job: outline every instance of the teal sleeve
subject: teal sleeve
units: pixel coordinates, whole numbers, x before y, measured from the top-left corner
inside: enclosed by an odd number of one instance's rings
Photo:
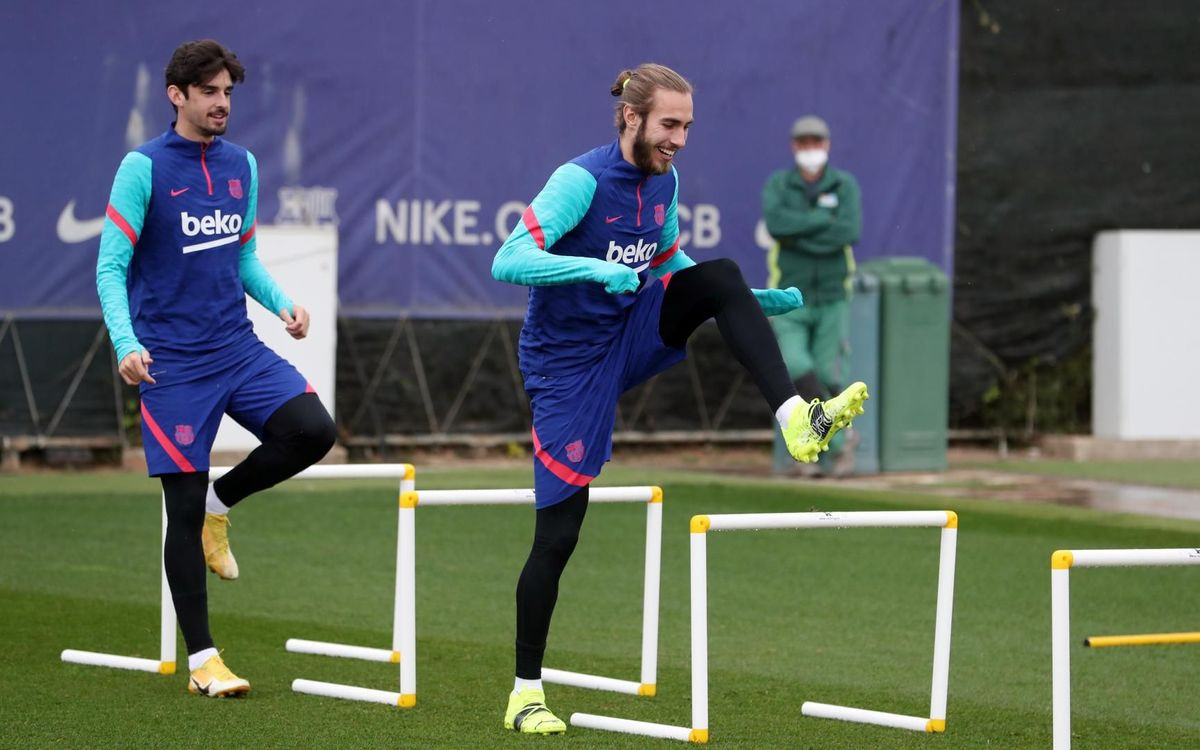
[[[751,290],[766,316],[772,316],[786,314],[803,306],[803,298],[801,292],[795,286],[784,289],[755,289]]]
[[[118,362],[132,352],[140,352],[143,348],[137,339],[132,326],[127,287],[128,271],[137,238],[141,234],[150,198],[152,163],[149,157],[138,152],[130,152],[123,159],[115,175],[101,236],[96,271],[97,290],[103,315]]]
[[[589,208],[596,188],[596,180],[589,172],[577,165],[568,163],[558,168],[524,213],[522,219],[497,251],[492,267],[493,277],[499,281],[530,286],[567,284],[588,281],[605,282],[614,271],[615,266],[600,259],[560,256],[548,251],[554,243],[578,224]]]
[[[695,261],[686,255],[677,245],[679,241],[678,204],[679,181],[678,174],[673,165],[671,169],[676,179],[675,188],[672,200],[667,210],[660,241],[666,250],[661,255],[665,258],[656,265],[652,260],[651,267],[651,272],[660,277],[695,265]]]
[[[284,308],[293,313],[293,301],[284,293],[258,258],[256,252],[256,219],[258,184],[257,164],[253,154],[246,151],[251,173],[247,213],[243,221],[241,239],[242,244],[239,259],[239,275],[246,293],[274,315],[278,315]]]

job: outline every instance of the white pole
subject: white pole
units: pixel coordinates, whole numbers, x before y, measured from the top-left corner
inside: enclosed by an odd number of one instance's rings
[[[797,528],[835,528],[902,527],[945,527],[949,521],[949,513],[945,511],[868,511],[861,512],[752,513],[744,514],[717,514],[708,516],[711,531]]]
[[[1072,567],[1160,566],[1200,565],[1200,548],[1159,548],[1157,549],[1117,549],[1071,550]]]
[[[60,657],[63,662],[147,672],[163,673],[163,663],[157,660],[70,649],[62,650]]]
[[[943,527],[941,532],[938,583],[936,606],[935,633],[930,718],[934,721],[940,721],[943,731],[946,717],[954,589],[957,527]]]
[[[574,672],[543,667],[541,674],[542,681],[580,688],[602,690],[633,695],[642,695],[642,686],[637,682],[617,679],[582,673]]]
[[[646,547],[645,556],[642,650],[641,659],[641,682],[643,694],[652,696],[656,694],[656,674],[660,587],[662,512],[661,490],[657,486],[655,495],[647,505]]]
[[[691,619],[692,689],[692,729],[703,733],[706,740],[708,727],[708,704],[707,599],[706,552],[707,523],[701,529],[697,521],[700,516],[693,518],[690,537]]]
[[[354,659],[384,663],[398,663],[399,659],[395,652],[384,649],[366,647],[337,643],[290,638],[286,641],[285,648],[288,652]]]
[[[647,722],[581,713],[573,713],[570,718],[570,724],[574,726],[593,729],[612,731],[664,739],[673,739],[687,742],[691,739],[691,732],[690,728]]]
[[[415,503],[416,493],[401,495],[398,525],[398,560],[397,567],[400,595],[396,601],[397,617],[402,624],[400,650],[400,689],[408,706],[414,705],[416,698],[416,658],[415,572]]]
[[[160,557],[161,576],[160,613],[160,671],[164,674],[174,674],[176,667],[177,641],[176,616],[168,580],[165,568],[165,546],[168,523],[164,492],[162,506],[162,525]]]
[[[304,679],[295,679],[291,685],[294,692],[334,698],[385,704],[395,706],[403,706],[402,697],[399,693]]]
[[[1069,750],[1071,742],[1070,689],[1070,664],[1069,587],[1069,567],[1056,567],[1051,570],[1052,643],[1052,710],[1053,750]]]
[[[533,504],[535,500],[534,489],[523,489],[471,489],[449,490],[423,490],[419,492],[419,504],[423,506],[444,505],[504,505]],[[630,486],[628,487],[594,487],[589,490],[589,503],[644,502],[650,502],[657,488],[652,486]]]
[[[933,720],[922,717],[917,717],[863,709],[807,701],[802,704],[801,713],[806,716],[841,720],[859,723],[863,723],[922,732],[935,732]]]
[[[403,651],[403,612],[400,604],[403,598],[403,589],[401,583],[403,575],[403,562],[400,541],[400,522],[398,518],[397,535],[397,552],[394,599],[392,650],[398,660]],[[415,472],[410,465],[408,472],[400,480],[399,487],[400,499],[407,493],[415,492]]]
[[[319,464],[310,466],[294,475],[291,479],[391,479],[404,476],[412,471],[412,464]],[[215,480],[232,470],[232,466],[210,467],[209,474],[210,480]]]

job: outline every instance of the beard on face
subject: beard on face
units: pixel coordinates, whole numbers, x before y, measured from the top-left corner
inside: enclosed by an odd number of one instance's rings
[[[227,115],[224,123],[216,127],[207,127],[206,130],[208,135],[213,136],[223,135],[227,131],[228,117]]]
[[[225,122],[215,128],[209,124],[208,117],[209,113],[200,116],[199,121],[194,123],[199,133],[206,137],[210,138],[216,136],[222,135],[227,131],[228,117],[228,112],[225,112]]]
[[[655,146],[645,139],[646,120],[643,119],[634,138],[633,147],[633,156],[635,165],[644,172],[658,175],[665,174],[670,168],[669,162],[662,165],[656,164],[653,157]]]

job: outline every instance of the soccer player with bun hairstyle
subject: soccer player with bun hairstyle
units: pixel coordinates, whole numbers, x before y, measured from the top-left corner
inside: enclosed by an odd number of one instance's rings
[[[143,441],[149,474],[160,478],[168,521],[162,561],[189,656],[189,692],[214,697],[247,693],[250,683],[228,669],[209,632],[205,565],[223,579],[232,580],[240,574],[228,541],[229,509],[252,493],[271,487],[321,459],[333,445],[336,426],[309,384],[293,366],[257,339],[247,314],[246,294],[279,317],[291,337],[303,340],[309,328],[309,313],[281,290],[256,256],[257,162],[249,151],[224,139],[235,84],[244,81],[245,70],[234,54],[214,40],[200,40],[179,45],[165,69],[166,94],[176,117],[168,131],[125,155],[116,173],[101,237],[97,268],[97,290],[123,381],[139,387]],[[226,412],[263,442],[224,477],[208,482],[209,455],[221,418]]]
[[[832,436],[862,412],[867,386],[857,382],[829,401],[802,400],[790,379],[766,316],[788,312],[803,304],[798,291],[749,289],[734,261],[719,258],[696,263],[681,250],[677,209],[679,180],[673,161],[686,144],[693,120],[692,87],[680,74],[662,65],[649,63],[619,73],[614,83],[616,139],[575,158],[556,169],[495,256],[492,270],[496,280],[529,286],[528,308],[520,339],[520,365],[532,409],[536,508],[534,540],[516,589],[516,675],[503,726],[524,733],[564,733],[566,725],[547,708],[541,678],[542,661],[561,575],[576,545],[588,503],[588,488],[610,457],[616,405],[619,395],[686,358],[686,341],[702,322],[713,318],[731,354],[747,370],[780,424],[790,452],[800,462],[814,462]]]

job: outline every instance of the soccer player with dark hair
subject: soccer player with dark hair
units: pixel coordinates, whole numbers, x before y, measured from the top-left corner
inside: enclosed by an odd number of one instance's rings
[[[234,84],[244,81],[244,67],[233,53],[211,39],[178,46],[165,70],[166,93],[177,115],[169,130],[126,155],[116,173],[101,238],[97,270],[97,290],[123,380],[139,387],[143,439],[149,474],[161,478],[168,523],[163,553],[165,571],[189,656],[189,692],[215,697],[247,692],[250,685],[227,668],[209,633],[205,563],[223,579],[236,579],[239,570],[228,544],[228,510],[250,494],[272,486],[321,459],[335,442],[335,424],[303,375],[258,339],[247,316],[246,293],[280,318],[293,339],[307,336],[309,315],[277,286],[256,255],[257,164],[251,152],[220,137],[226,130]],[[222,416],[226,412],[263,442],[243,462],[213,484],[208,482],[209,454]]]
[[[673,161],[686,142],[693,119],[692,86],[674,70],[654,63],[619,73],[612,87],[618,138],[557,168],[497,253],[492,272],[497,280],[530,286],[528,308],[520,339],[520,364],[533,413],[536,516],[533,544],[516,589],[516,678],[503,726],[525,733],[562,733],[566,725],[547,708],[541,678],[542,661],[561,574],[574,549],[588,504],[588,488],[610,456],[618,395],[684,359],[688,337],[711,317],[735,358],[745,367],[779,421],[790,453],[797,461],[812,462],[840,429],[862,412],[867,387],[858,381],[827,402],[801,400],[789,376],[766,316],[785,313],[803,304],[798,290],[750,290],[735,263],[725,258],[696,263],[679,249],[678,178]]]

